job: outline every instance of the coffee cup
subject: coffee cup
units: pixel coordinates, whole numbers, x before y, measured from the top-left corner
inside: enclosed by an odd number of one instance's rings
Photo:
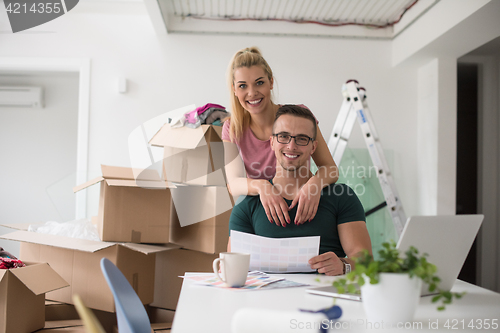
[[[246,281],[249,268],[250,258],[250,254],[227,252],[221,252],[219,258],[216,258],[213,262],[213,269],[215,274],[220,280],[224,282],[230,287],[240,287],[244,286]],[[221,265],[221,272],[219,275],[219,262]]]

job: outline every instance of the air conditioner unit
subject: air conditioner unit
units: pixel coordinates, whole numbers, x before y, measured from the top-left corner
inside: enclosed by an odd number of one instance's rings
[[[42,87],[18,86],[0,86],[0,107],[20,107],[39,108],[43,108],[43,91]]]

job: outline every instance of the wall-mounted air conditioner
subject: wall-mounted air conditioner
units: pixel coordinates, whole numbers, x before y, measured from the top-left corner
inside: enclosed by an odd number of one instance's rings
[[[0,107],[22,107],[39,108],[43,108],[43,91],[42,87],[18,86],[0,86]]]

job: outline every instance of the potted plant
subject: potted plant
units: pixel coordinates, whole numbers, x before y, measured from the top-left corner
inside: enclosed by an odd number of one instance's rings
[[[359,292],[356,284],[360,287],[363,303],[368,320],[372,321],[399,322],[407,322],[412,321],[417,306],[419,302],[422,282],[428,285],[429,291],[438,293],[432,298],[432,302],[442,301],[437,310],[444,310],[446,304],[450,304],[453,298],[460,298],[463,294],[440,290],[438,286],[440,280],[436,273],[437,269],[435,265],[427,261],[427,254],[420,255],[416,247],[410,247],[402,259],[394,241],[383,243],[383,248],[379,251],[380,259],[376,260],[366,250],[360,256],[355,259],[356,265],[354,270],[342,278],[333,282],[339,293],[344,293],[347,289],[350,293]]]

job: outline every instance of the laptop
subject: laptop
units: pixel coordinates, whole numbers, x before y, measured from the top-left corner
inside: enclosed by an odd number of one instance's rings
[[[437,274],[440,278],[439,288],[442,290],[450,290],[458,276],[478,232],[485,215],[472,215],[432,216],[418,216],[410,217],[405,226],[398,242],[397,247],[401,253],[406,252],[410,246],[416,247],[420,253],[428,253],[427,260],[437,266]],[[338,293],[334,286],[307,288],[308,293],[319,295],[360,301],[362,295],[349,293]],[[432,293],[428,291],[428,285],[422,284],[421,296],[431,295]]]

